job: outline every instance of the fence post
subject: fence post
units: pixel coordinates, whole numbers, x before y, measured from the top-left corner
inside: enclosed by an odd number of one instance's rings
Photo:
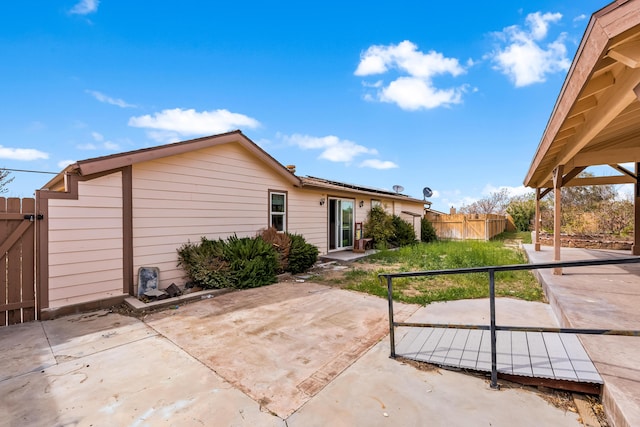
[[[463,216],[463,240],[466,240],[467,238],[467,221],[466,216]]]
[[[392,287],[392,278],[387,275],[387,286],[388,296],[389,316],[390,338],[390,346],[391,350],[390,355],[391,359],[396,357],[395,351],[394,316],[393,310]]]
[[[495,301],[495,272],[492,268],[488,270],[489,276],[490,306],[490,326],[491,348],[491,380],[490,387],[493,389],[499,389],[499,386],[497,382],[497,360],[496,337],[496,324]]]

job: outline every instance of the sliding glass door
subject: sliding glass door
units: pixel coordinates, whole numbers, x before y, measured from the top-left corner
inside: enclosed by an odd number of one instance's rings
[[[329,250],[336,250],[348,248],[353,248],[354,228],[354,200],[350,199],[329,198]]]

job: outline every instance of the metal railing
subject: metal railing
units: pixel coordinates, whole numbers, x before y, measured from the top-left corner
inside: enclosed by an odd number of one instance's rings
[[[573,328],[528,327],[510,326],[496,326],[495,291],[495,273],[506,271],[531,270],[572,267],[586,267],[591,266],[636,263],[640,263],[640,256],[631,258],[622,258],[598,260],[586,260],[544,263],[465,268],[411,272],[378,274],[380,278],[386,278],[387,286],[389,313],[390,339],[391,352],[390,357],[395,358],[395,327],[401,326],[410,327],[431,327],[490,330],[491,352],[491,388],[498,388],[497,379],[497,364],[496,331],[550,332],[599,335],[611,335],[640,336],[640,330],[585,329]],[[393,278],[399,278],[418,277],[459,274],[470,274],[472,273],[488,273],[489,283],[490,313],[490,325],[473,325],[394,322],[393,299]]]

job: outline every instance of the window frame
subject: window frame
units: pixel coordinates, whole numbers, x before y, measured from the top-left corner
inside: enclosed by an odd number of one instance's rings
[[[273,219],[274,215],[282,216],[283,220],[283,230],[278,230],[278,232],[285,233],[288,229],[288,192],[280,190],[271,190],[271,188],[268,192],[268,227],[273,227]],[[273,196],[275,195],[284,196],[284,212],[275,212],[272,210],[273,204]]]

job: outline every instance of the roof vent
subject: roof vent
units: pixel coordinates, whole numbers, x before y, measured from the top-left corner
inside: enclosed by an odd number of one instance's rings
[[[291,173],[295,173],[296,171],[296,166],[294,165],[286,165],[286,167]]]

